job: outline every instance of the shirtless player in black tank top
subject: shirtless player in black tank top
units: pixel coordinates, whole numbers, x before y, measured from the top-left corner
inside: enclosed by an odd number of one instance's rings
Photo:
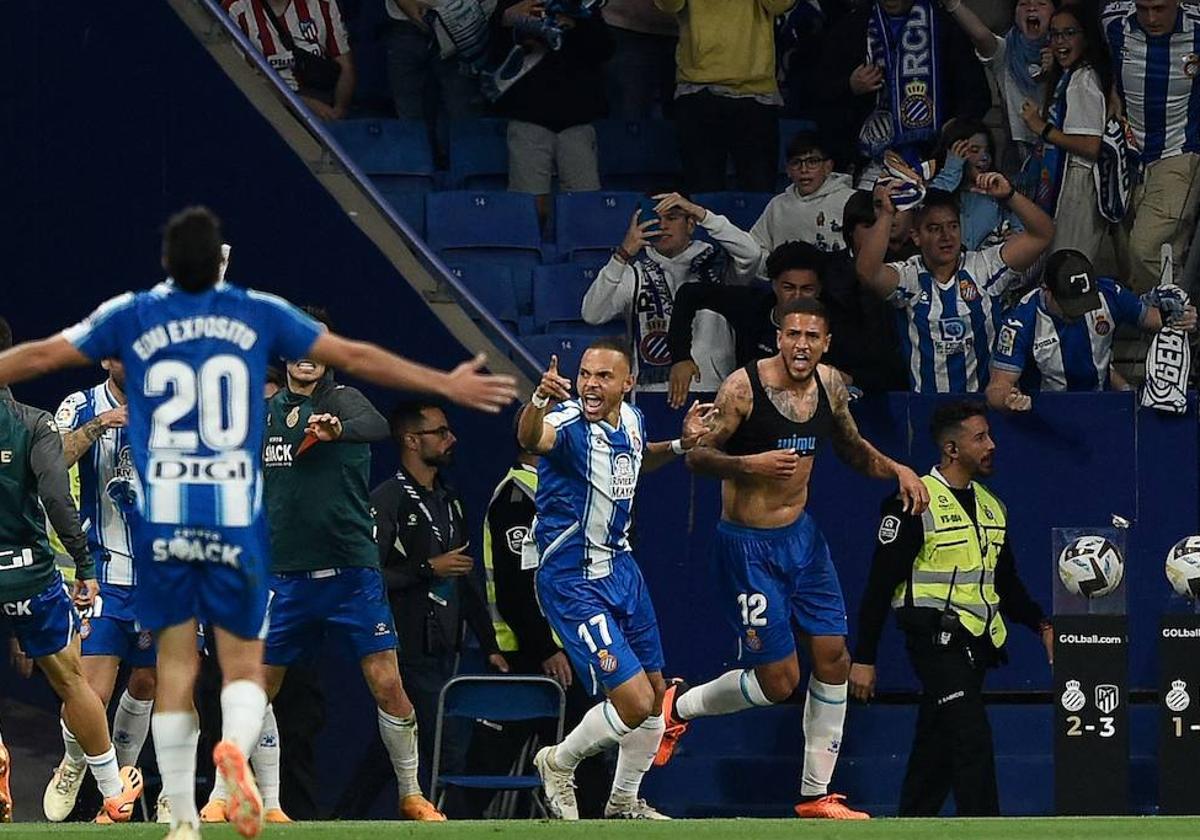
[[[717,528],[715,563],[722,605],[737,637],[741,667],[688,691],[679,682],[668,688],[664,708],[667,729],[655,763],[666,763],[690,719],[783,702],[796,690],[801,677],[791,624],[803,630],[813,665],[804,711],[805,758],[797,816],[840,819],[865,819],[868,815],[845,806],[842,795],[827,791],[841,742],[850,659],[845,642],[845,605],[826,542],[805,509],[814,457],[823,439],[828,438],[842,461],[870,477],[897,480],[906,511],[921,513],[929,503],[928,492],[914,471],[884,455],[862,437],[848,409],[848,391],[838,371],[819,363],[831,340],[825,310],[816,300],[800,299],[779,312],[778,354],[734,372],[723,383],[710,416],[712,430],[687,457],[691,470],[722,479],[722,519]]]

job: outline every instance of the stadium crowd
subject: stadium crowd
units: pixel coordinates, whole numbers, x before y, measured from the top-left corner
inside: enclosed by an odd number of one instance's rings
[[[1144,335],[1197,330],[1187,266],[1200,202],[1200,10],[1181,0],[1016,0],[1002,33],[968,0],[449,0],[370,0],[386,7],[383,35],[392,116],[427,121],[434,148],[444,149],[446,121],[490,115],[507,119],[508,190],[536,196],[543,224],[553,212],[553,193],[600,190],[597,120],[663,118],[675,123],[683,178],[647,191],[580,300],[579,319],[590,325],[624,324],[637,392],[663,392],[676,409],[756,360],[776,356],[781,318],[819,300],[833,340],[824,360],[840,372],[848,398],[888,391],[978,394],[996,411],[1030,411],[1039,391],[1131,389],[1143,380]],[[487,511],[465,511],[442,469],[451,463],[455,435],[444,412],[434,403],[405,404],[385,420],[355,389],[334,384],[332,370],[310,359],[292,360],[270,389],[265,496],[276,556],[306,560],[278,567],[267,656],[269,706],[252,756],[268,820],[314,817],[313,720],[323,702],[303,664],[324,625],[347,632],[378,708],[380,739],[337,807],[340,818],[367,814],[389,771],[396,775],[405,817],[441,818],[427,800],[437,698],[458,664],[468,627],[490,670],[548,676],[570,690],[568,725],[585,721],[591,701],[533,594],[533,573],[521,556],[535,510],[537,447],[517,447]],[[340,9],[337,0],[224,0],[229,14],[316,116],[327,121],[380,114],[356,97],[355,53],[345,20],[368,0]],[[129,462],[117,465],[126,417],[122,366],[106,359],[106,381],[64,400],[55,417],[82,483],[77,500],[112,551],[127,536],[119,533]],[[148,639],[117,629],[84,674],[102,700],[111,699],[118,661],[135,666],[111,731],[120,765],[134,765],[149,734],[154,681]],[[653,751],[626,756],[624,740],[615,765],[580,771],[581,815],[661,818],[637,793]],[[528,732],[479,726],[445,731],[443,771],[505,771]],[[91,760],[63,722],[64,755],[45,792],[48,819],[69,818]],[[747,230],[697,201],[700,193],[775,191],[782,160],[785,183]],[[368,493],[369,444],[385,440],[398,447],[401,471]],[[383,570],[367,634],[353,613],[377,563]],[[294,501],[333,486],[326,517],[304,520]],[[463,796],[443,805],[451,816],[491,814],[496,804]],[[226,821],[228,792],[216,786],[200,818]],[[315,620],[303,604],[335,591],[350,593]],[[469,551],[467,520],[485,516],[485,546]],[[104,586],[131,587],[132,573],[109,565]],[[806,120],[806,128],[780,141],[783,118]],[[158,816],[170,820],[170,801],[162,797]],[[296,459],[316,442],[316,458]],[[122,776],[126,793],[142,782]],[[202,714],[206,733],[220,723]]]

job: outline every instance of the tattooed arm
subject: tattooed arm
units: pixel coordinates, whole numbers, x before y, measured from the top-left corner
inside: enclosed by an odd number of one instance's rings
[[[122,406],[99,414],[78,428],[62,434],[63,459],[65,467],[69,468],[77,462],[96,440],[100,438],[107,429],[126,426],[127,420],[127,406]]]
[[[850,412],[848,391],[839,373],[828,366],[819,365],[818,373],[829,397],[834,419],[833,445],[839,459],[857,471],[872,478],[887,479],[895,478],[898,482],[906,513],[921,513],[928,506],[929,498],[927,489],[912,469],[887,457],[862,437]]]

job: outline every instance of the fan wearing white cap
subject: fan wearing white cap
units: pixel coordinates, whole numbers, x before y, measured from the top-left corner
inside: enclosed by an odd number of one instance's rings
[[[1112,279],[1095,276],[1092,265],[1081,252],[1063,248],[1053,253],[1047,261],[1044,284],[1026,294],[1019,303],[1005,314],[996,339],[986,397],[991,408],[1007,411],[1025,411],[1031,407],[1031,391],[1096,391],[1129,387],[1116,371],[1110,370],[1112,341],[1118,325],[1133,325],[1150,334],[1159,331],[1166,323],[1187,333],[1196,330],[1196,309],[1188,304],[1173,320],[1163,314],[1152,294],[1141,298]]]

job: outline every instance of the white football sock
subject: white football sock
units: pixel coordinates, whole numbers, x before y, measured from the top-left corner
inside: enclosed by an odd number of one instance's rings
[[[647,718],[642,724],[620,740],[618,757],[612,791],[612,799],[636,799],[642,779],[650,767],[660,744],[665,727],[663,716],[659,714]]]
[[[122,791],[122,784],[120,778],[115,749],[111,745],[109,750],[102,754],[94,756],[86,756],[85,760],[95,779],[101,794],[105,799],[119,795]]]
[[[154,700],[139,700],[132,697],[126,689],[122,694],[114,717],[112,739],[117,752],[118,766],[137,766],[143,746],[149,733],[150,723]]]
[[[220,700],[222,715],[222,739],[234,743],[246,758],[250,755],[259,737],[263,724],[267,703],[267,697],[262,687],[250,680],[235,680],[226,685],[221,691]]]
[[[846,709],[847,683],[835,685],[822,682],[810,676],[803,718],[803,729],[805,741],[805,753],[801,783],[801,796],[822,796],[826,794],[836,765],[841,743]]]
[[[85,765],[86,761],[84,750],[79,744],[64,722],[60,721],[61,731],[65,749],[65,760],[73,766],[77,768],[81,768]]]
[[[595,754],[617,743],[632,731],[621,719],[611,701],[606,700],[590,708],[580,722],[557,746],[552,756],[552,763],[561,770],[573,771],[584,758]]]
[[[280,756],[281,752],[278,728],[272,705],[268,702],[259,739],[250,758],[257,783],[264,802],[264,809],[280,809]]]
[[[152,730],[157,761],[162,781],[162,791],[170,804],[172,828],[185,823],[198,828],[199,822],[194,795],[197,742],[200,734],[198,716],[193,712],[159,712],[152,715]]]
[[[676,716],[684,720],[690,720],[694,718],[727,714],[753,708],[773,705],[763,692],[754,669],[729,671],[709,682],[690,689],[677,698],[674,709]]]
[[[401,799],[407,796],[421,794],[417,775],[419,763],[418,742],[418,728],[415,712],[403,718],[392,716],[381,709],[377,708],[379,732],[392,764],[397,780]]]
[[[215,800],[219,800],[228,801],[228,790],[225,784],[224,777],[220,772],[214,773],[215,779],[213,787],[208,798],[207,802],[211,803]],[[257,783],[257,769],[253,768],[255,772]]]

